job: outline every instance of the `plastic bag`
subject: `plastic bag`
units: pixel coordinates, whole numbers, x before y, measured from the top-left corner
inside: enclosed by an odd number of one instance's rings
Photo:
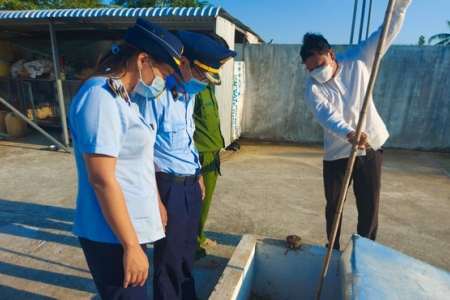
[[[43,73],[47,73],[52,69],[53,65],[52,61],[47,60],[39,59],[41,60],[36,60],[29,62],[23,64],[23,67],[30,73],[30,77],[35,78],[38,76],[42,75]]]
[[[17,78],[19,74],[23,67],[23,63],[27,62],[26,61],[25,59],[21,59],[11,65],[10,71],[12,76],[12,78]]]

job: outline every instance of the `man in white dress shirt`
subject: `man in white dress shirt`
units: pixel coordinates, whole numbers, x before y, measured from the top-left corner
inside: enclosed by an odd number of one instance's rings
[[[317,120],[324,130],[324,148],[323,175],[326,203],[325,215],[327,236],[329,240],[350,153],[370,76],[381,32],[381,27],[366,40],[361,42],[342,55],[336,55],[325,38],[321,34],[305,33],[300,55],[303,62],[311,76],[306,85],[305,94],[305,100],[309,109],[314,113]],[[378,213],[380,194],[381,168],[383,153],[382,147],[389,135],[387,129],[371,100],[367,112],[367,117],[358,146],[358,150],[352,174],[352,179],[358,214],[357,234],[375,240],[378,227]],[[401,29],[407,8],[412,0],[397,0],[395,4],[382,54],[386,52]],[[340,249],[339,241],[341,224],[339,225],[333,249]]]

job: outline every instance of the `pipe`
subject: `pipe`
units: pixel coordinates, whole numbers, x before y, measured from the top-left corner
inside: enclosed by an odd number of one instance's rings
[[[363,0],[362,8],[361,13],[360,27],[359,32],[358,43],[361,42],[362,36],[363,27],[364,19],[365,12],[366,0]]]
[[[53,56],[53,60],[55,75],[55,80],[58,100],[60,111],[61,124],[63,131],[63,139],[66,146],[69,146],[68,128],[67,124],[65,106],[63,92],[60,67],[59,62],[59,57],[57,45],[56,35],[54,25],[54,20],[52,17],[49,21],[49,26],[51,41],[52,52]]]
[[[371,0],[370,0],[369,4],[368,17],[366,31],[366,36],[365,38],[367,39],[369,35],[369,30],[371,18],[372,9],[372,5],[373,1]]]
[[[351,28],[351,32],[349,45],[352,45],[353,41],[354,30],[355,24],[356,15],[358,3],[358,0],[355,0],[354,4],[353,15]]]
[[[382,56],[382,52],[386,38],[392,14],[393,8],[395,4],[395,0],[390,0],[386,12],[381,34],[378,43],[376,53],[365,96],[356,130],[355,136],[347,166],[346,172],[342,186],[339,200],[329,241],[321,277],[318,284],[315,300],[319,300],[320,298],[323,282],[326,275],[330,260],[332,251],[343,210],[344,201],[346,197],[356,156],[358,146],[361,135],[362,129],[364,127],[366,120],[367,109],[370,103],[370,96],[372,93]]]

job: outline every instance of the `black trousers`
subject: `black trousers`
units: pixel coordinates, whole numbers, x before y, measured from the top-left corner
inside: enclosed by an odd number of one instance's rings
[[[381,182],[381,168],[383,156],[383,150],[380,149],[376,151],[372,150],[368,150],[366,156],[357,156],[353,168],[350,184],[353,184],[353,189],[356,200],[358,214],[357,233],[361,236],[375,241],[378,227],[378,217]],[[348,162],[348,158],[331,161],[323,161],[323,174],[326,203],[325,213],[327,238],[330,239],[336,211],[345,174]],[[333,249],[340,249],[340,236],[342,216],[341,216]]]
[[[124,278],[123,257],[124,251],[121,244],[114,244],[91,241],[91,240],[79,237],[79,240],[87,262],[88,266],[93,278],[98,291],[103,300],[147,300],[147,285],[123,288],[123,283]],[[146,244],[142,244],[141,247],[145,253],[146,250]]]

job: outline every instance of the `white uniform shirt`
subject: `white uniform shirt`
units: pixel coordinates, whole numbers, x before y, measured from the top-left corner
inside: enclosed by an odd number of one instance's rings
[[[374,60],[381,32],[381,27],[367,39],[363,41],[343,55],[336,55],[338,67],[334,77],[322,85],[311,76],[306,84],[305,95],[305,100],[308,107],[314,113],[317,120],[324,130],[324,160],[329,161],[349,157],[351,150],[351,144],[347,142],[346,135],[351,131],[355,131],[358,123]],[[380,148],[388,138],[389,134],[370,97],[370,104],[367,111],[366,123],[362,130],[368,135],[370,145],[376,150]],[[399,1],[394,8],[382,55],[384,54],[399,32],[403,23],[406,8],[411,1]],[[357,151],[357,155],[365,155],[365,150]]]

